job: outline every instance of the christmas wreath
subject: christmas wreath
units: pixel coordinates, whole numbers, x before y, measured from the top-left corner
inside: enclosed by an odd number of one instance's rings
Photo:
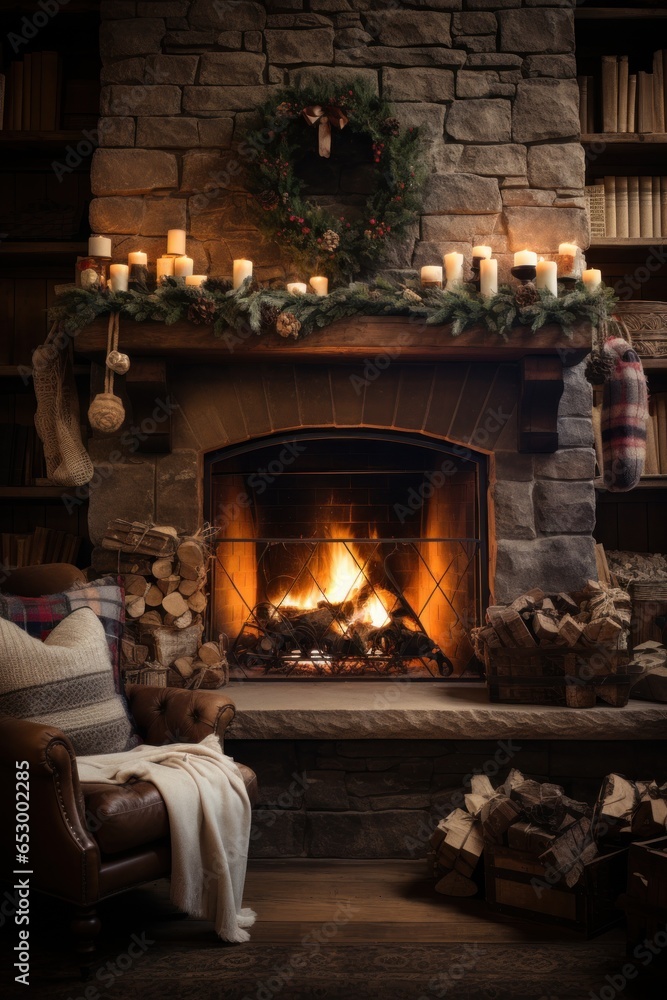
[[[335,88],[328,82],[312,88],[283,90],[261,109],[259,127],[246,135],[247,144],[256,152],[249,174],[257,205],[258,229],[286,250],[299,275],[324,274],[335,280],[348,281],[362,270],[371,270],[383,260],[392,242],[398,240],[417,219],[420,202],[419,133],[417,128],[401,129],[388,104],[372,92],[363,81]],[[316,154],[325,161],[336,160],[336,149],[343,132],[367,139],[365,156],[375,166],[372,189],[363,208],[348,219],[307,198],[304,181],[297,175],[297,166],[304,156]]]

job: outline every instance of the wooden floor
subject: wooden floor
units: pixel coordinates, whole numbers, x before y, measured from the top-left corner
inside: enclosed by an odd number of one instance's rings
[[[287,943],[298,940],[316,924],[336,922],[336,943],[391,942],[406,943],[505,942],[573,940],[571,932],[529,920],[519,921],[492,913],[481,899],[455,899],[435,893],[434,881],[425,875],[425,861],[323,861],[299,859],[286,861],[254,861],[249,864],[244,903],[257,911],[258,919],[252,931],[253,942]],[[604,940],[624,940],[622,929],[605,935]]]

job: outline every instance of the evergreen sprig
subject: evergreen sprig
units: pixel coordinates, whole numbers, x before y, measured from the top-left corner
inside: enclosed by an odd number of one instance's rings
[[[160,321],[168,325],[188,319],[189,307],[203,299],[211,304],[213,334],[221,338],[228,329],[260,335],[273,327],[277,315],[282,312],[292,314],[301,324],[300,337],[344,318],[356,316],[399,315],[415,317],[431,325],[451,325],[451,334],[456,337],[473,326],[480,326],[506,339],[514,326],[526,326],[534,332],[545,325],[560,325],[567,337],[575,324],[585,321],[598,328],[609,321],[616,301],[613,291],[605,286],[591,293],[581,282],[574,289],[556,297],[540,291],[537,301],[529,306],[520,307],[511,288],[503,285],[495,296],[485,299],[470,284],[448,291],[420,291],[379,278],[374,283],[354,282],[325,296],[291,294],[283,289],[259,287],[250,277],[236,290],[217,280],[207,282],[200,288],[180,285],[172,279],[150,294],[132,291],[117,293],[71,289],[60,294],[49,310],[49,319],[69,334],[75,334],[100,316],[114,312],[138,322]]]

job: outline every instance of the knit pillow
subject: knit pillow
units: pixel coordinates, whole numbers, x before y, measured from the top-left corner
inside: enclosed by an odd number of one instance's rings
[[[77,754],[85,755],[114,753],[130,749],[138,744],[124,701],[115,689],[112,666],[104,628],[91,608],[82,608],[71,613],[51,631],[44,641],[32,637],[18,625],[0,618],[0,712],[59,728],[69,737]]]
[[[115,689],[122,694],[123,687],[120,675],[120,648],[124,619],[124,604],[123,593],[114,576],[108,576],[73,588],[65,592],[36,598],[29,598],[0,594],[0,617],[14,622],[34,637],[43,640],[49,635],[56,625],[77,608],[90,607],[101,621],[106,635],[113,668]]]

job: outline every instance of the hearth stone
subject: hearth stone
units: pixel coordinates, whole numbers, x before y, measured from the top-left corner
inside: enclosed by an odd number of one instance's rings
[[[453,806],[461,806],[472,774],[486,774],[496,786],[513,766],[529,777],[559,783],[575,798],[593,803],[604,775],[615,770],[636,778],[653,776],[656,762],[667,750],[667,741],[600,741],[594,742],[510,739],[504,741],[452,739],[412,740],[234,740],[227,738],[226,751],[253,768],[258,775],[260,800],[254,810],[249,855],[258,858],[316,857],[321,858],[424,858],[428,847],[428,837],[437,823]]]

